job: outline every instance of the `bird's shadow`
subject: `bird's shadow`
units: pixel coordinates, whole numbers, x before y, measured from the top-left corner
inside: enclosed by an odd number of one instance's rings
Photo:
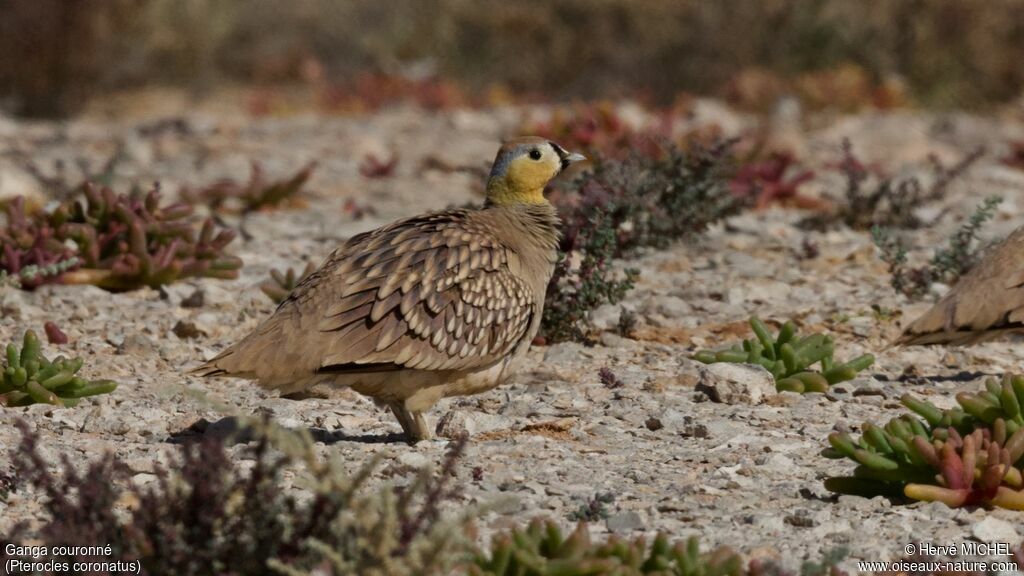
[[[341,430],[328,430],[321,428],[309,428],[308,430],[315,442],[321,442],[328,445],[343,442],[351,442],[367,444],[376,444],[409,443],[408,438],[404,433],[364,434],[348,434]]]
[[[216,438],[233,444],[248,443],[255,439],[252,431],[241,425],[236,417],[230,416],[212,422],[204,418],[197,421],[182,430],[171,432],[165,442],[172,444],[184,444],[200,441],[205,438]],[[329,445],[346,442],[366,444],[379,444],[408,443],[408,437],[403,433],[365,434],[349,434],[341,430],[329,430],[322,428],[306,428],[314,442]]]
[[[992,377],[1001,378],[1002,374],[992,373],[981,371],[961,371],[952,375],[914,375],[904,374],[889,381],[916,384],[946,382],[968,382],[985,377]]]

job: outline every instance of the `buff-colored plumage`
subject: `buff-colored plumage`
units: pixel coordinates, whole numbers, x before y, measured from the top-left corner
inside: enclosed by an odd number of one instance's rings
[[[506,143],[499,152],[489,179],[487,203],[482,208],[449,210],[410,218],[349,239],[283,301],[275,313],[249,335],[195,370],[202,375],[229,375],[256,379],[263,386],[286,394],[300,392],[316,384],[347,386],[390,407],[408,435],[415,440],[431,437],[423,413],[443,397],[477,393],[493,388],[509,376],[511,362],[526,352],[539,327],[545,294],[555,264],[559,222],[555,211],[542,194],[547,182],[570,163],[583,158],[540,138],[521,138]]]
[[[1011,332],[1024,331],[1024,227],[1014,232],[988,254],[937,303],[924,314],[906,327],[898,343],[908,345],[940,344],[971,345]]]

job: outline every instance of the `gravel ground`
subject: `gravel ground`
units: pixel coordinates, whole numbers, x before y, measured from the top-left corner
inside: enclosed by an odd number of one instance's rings
[[[599,494],[612,493],[607,519],[591,524],[592,532],[699,534],[707,545],[731,544],[753,557],[780,558],[789,568],[841,546],[858,559],[899,558],[906,543],[924,541],[945,544],[972,539],[1019,542],[1019,515],[1005,510],[962,509],[829,494],[821,484],[825,477],[847,472],[851,464],[818,456],[830,430],[856,430],[864,420],[883,421],[901,412],[898,398],[906,390],[948,405],[955,390],[975,388],[983,375],[1021,369],[1020,342],[998,342],[963,350],[889,348],[887,343],[924,307],[894,295],[867,233],[848,231],[806,232],[794,225],[806,215],[794,210],[772,209],[736,217],[692,245],[680,245],[621,263],[641,270],[639,285],[622,305],[596,310],[594,323],[606,329],[593,347],[570,343],[532,349],[530,370],[489,394],[441,402],[431,415],[452,431],[464,426],[475,434],[459,467],[467,502],[492,504],[481,522],[482,535],[544,515],[569,524],[568,515]],[[247,263],[237,281],[194,280],[155,290],[115,294],[85,286],[48,286],[31,293],[0,288],[0,337],[7,342],[51,319],[72,339],[62,350],[87,357],[87,375],[118,379],[119,390],[66,410],[40,406],[0,411],[0,472],[11,468],[6,452],[19,438],[11,422],[22,417],[39,431],[45,456],[54,460],[65,453],[78,463],[110,450],[125,458],[140,481],[152,477],[153,463],[180,449],[173,441],[202,419],[216,423],[225,418],[188,390],[199,390],[243,413],[271,413],[282,425],[314,429],[318,451],[340,455],[355,470],[372,454],[383,456],[384,466],[372,482],[388,481],[388,468],[433,465],[444,456],[444,443],[403,444],[392,416],[352,392],[298,402],[275,397],[242,380],[199,380],[182,372],[250,331],[274,307],[257,289],[269,270],[319,260],[341,239],[411,213],[479,200],[479,175],[422,168],[428,158],[475,169],[489,164],[499,139],[518,126],[519,110],[431,115],[398,109],[362,118],[294,117],[255,119],[199,109],[169,122],[91,117],[60,125],[0,119],[0,196],[41,193],[35,180],[15,166],[27,154],[46,172],[63,159],[74,182],[79,156],[97,166],[123,142],[116,183],[159,180],[171,195],[182,185],[208,183],[222,177],[247,178],[249,162],[259,160],[274,177],[289,174],[313,159],[318,163],[307,208],[251,215],[241,224],[248,238],[232,247]],[[687,358],[697,348],[716,346],[747,336],[746,318],[755,313],[767,320],[794,319],[803,331],[825,330],[835,337],[841,358],[874,352],[876,365],[828,395],[770,394],[757,405],[712,403],[697,385],[719,386],[729,370],[704,367]],[[979,144],[996,145],[1024,133],[1017,119],[899,112],[807,120],[808,129],[777,125],[774,133],[817,169],[836,159],[839,141],[848,136],[862,156],[889,166],[922,165],[929,152],[951,161]],[[936,227],[915,233],[914,241],[927,247],[949,234],[983,197],[998,193],[1006,198],[988,234],[995,238],[1014,228],[1024,210],[1024,174],[999,165],[995,147],[938,205],[921,208],[928,215],[942,215]],[[40,494],[22,488],[0,504],[0,531],[40,515]],[[753,121],[708,101],[694,120],[718,122],[734,133],[755,128]],[[357,168],[366,153],[387,156],[391,151],[401,158],[395,177],[369,180]],[[629,339],[612,331],[622,308],[635,313],[640,323]],[[172,330],[179,321],[195,323],[199,337],[181,340]],[[617,389],[604,386],[597,375],[606,366],[624,382]],[[375,212],[357,221],[345,206],[350,200]],[[841,181],[824,176],[812,186],[841,192]],[[205,294],[202,308],[180,306],[197,289]],[[805,241],[818,247],[815,258],[804,255]],[[746,370],[738,377],[756,381],[757,374]]]

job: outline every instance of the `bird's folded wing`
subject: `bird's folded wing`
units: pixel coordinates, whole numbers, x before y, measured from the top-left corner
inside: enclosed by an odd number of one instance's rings
[[[987,255],[977,266],[966,275],[935,305],[905,328],[897,344],[942,344],[971,345],[1013,331],[1024,329],[1024,229],[1015,232]]]
[[[318,371],[355,371],[396,369],[463,370],[489,366],[510,353],[527,333],[535,312],[535,297],[527,283],[510,269],[510,260],[516,257],[480,224],[470,220],[462,211],[451,211],[403,221],[351,240],[337,251],[319,274],[324,278],[308,279],[283,306],[297,306],[304,325],[314,329],[308,351],[318,356]]]

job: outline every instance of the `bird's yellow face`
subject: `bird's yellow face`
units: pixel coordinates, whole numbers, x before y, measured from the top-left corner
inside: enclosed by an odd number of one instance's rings
[[[571,164],[586,159],[582,155],[568,152],[558,145],[545,139],[533,137],[525,137],[507,141],[498,152],[487,183],[487,203],[498,205],[539,204],[547,202],[543,194],[544,189],[550,180]]]

